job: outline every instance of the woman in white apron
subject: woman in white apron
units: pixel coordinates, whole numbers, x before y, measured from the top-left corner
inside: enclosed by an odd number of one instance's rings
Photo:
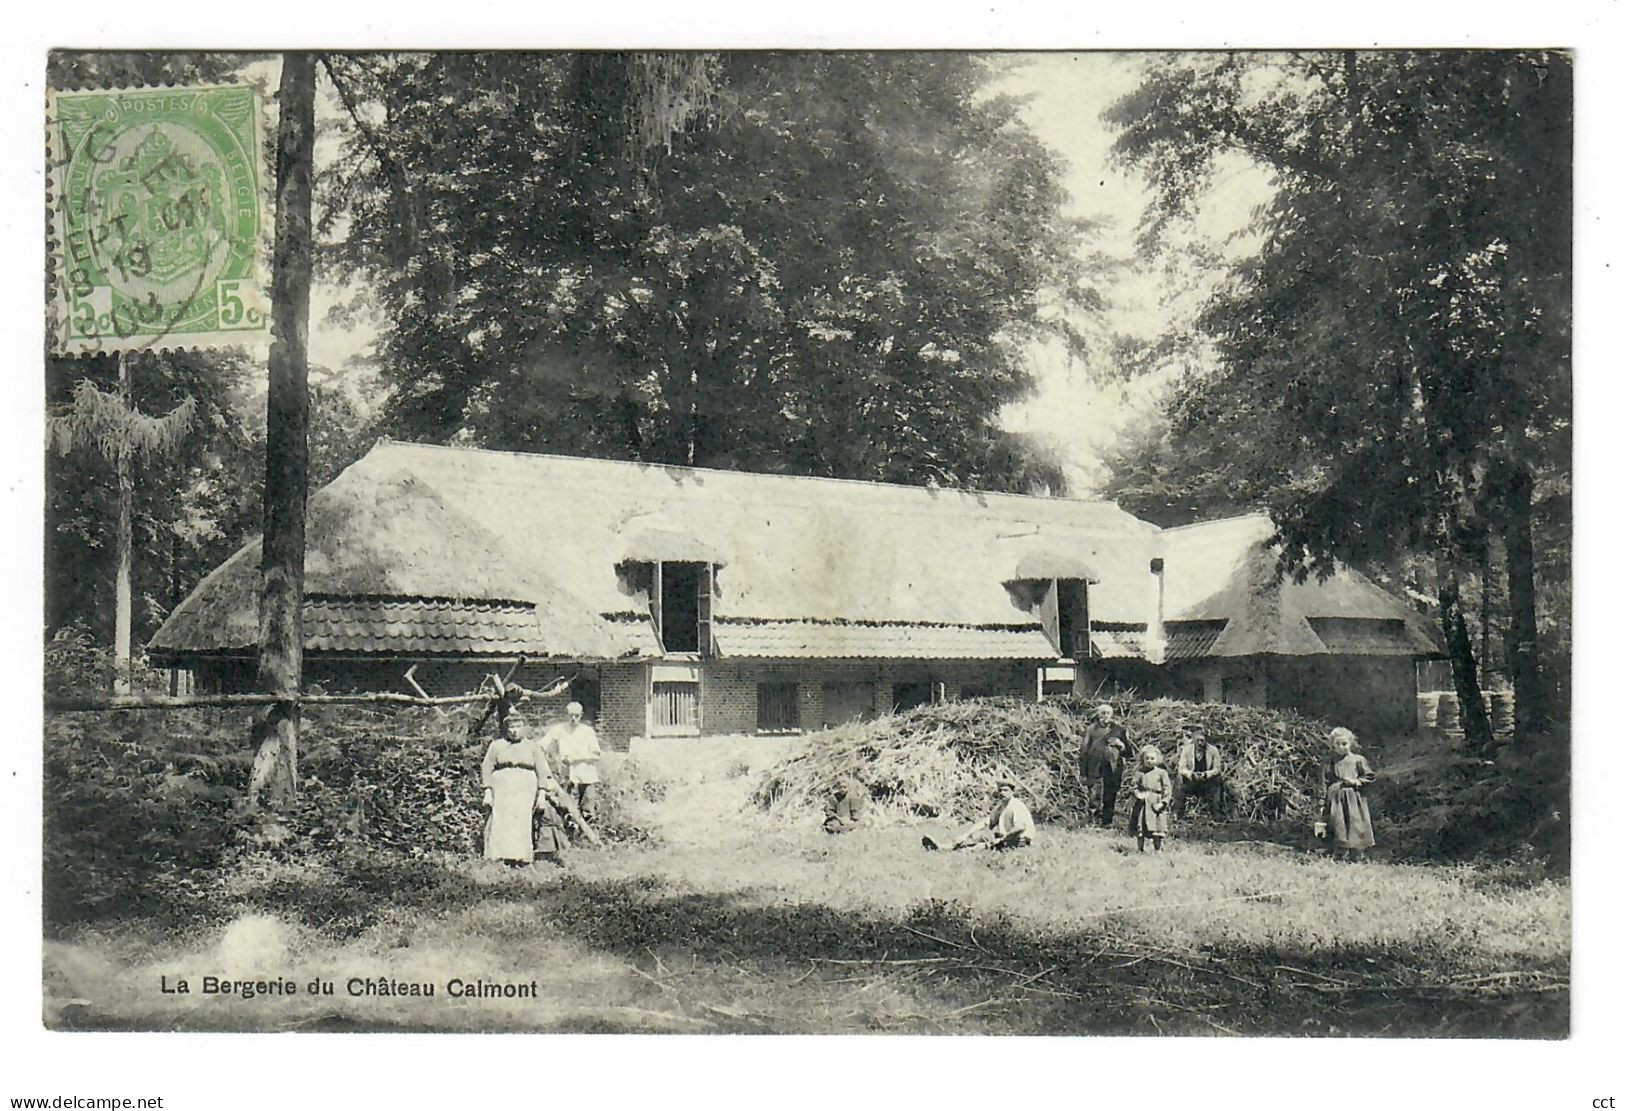
[[[525,720],[511,713],[503,726],[503,735],[492,741],[482,761],[481,776],[484,806],[489,809],[484,838],[484,859],[527,865],[534,860],[533,815],[547,791],[560,792],[540,746],[531,738]]]

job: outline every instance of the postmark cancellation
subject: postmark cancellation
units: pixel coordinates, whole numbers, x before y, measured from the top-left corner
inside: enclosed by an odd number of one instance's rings
[[[254,346],[269,337],[268,299],[262,280],[268,209],[260,93],[249,85],[220,85],[51,92],[48,101],[53,236],[51,337],[54,352],[71,355],[140,350]]]

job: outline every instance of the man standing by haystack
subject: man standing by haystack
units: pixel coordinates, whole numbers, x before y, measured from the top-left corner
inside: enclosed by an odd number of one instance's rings
[[[1095,710],[1095,722],[1086,728],[1080,754],[1080,771],[1088,792],[1090,804],[1094,802],[1095,792],[1099,791],[1099,824],[1104,827],[1111,827],[1128,748],[1128,740],[1124,728],[1115,721],[1115,708],[1109,703],[1101,703]]]
[[[573,701],[567,705],[567,720],[550,728],[543,738],[544,748],[560,769],[567,787],[574,796],[582,817],[590,821],[594,817],[597,790],[600,779],[599,764],[601,757],[601,747],[594,728],[582,720],[584,711],[581,703]]]
[[[989,817],[973,824],[960,833],[950,847],[954,850],[975,849],[1007,850],[1026,846],[1032,843],[1036,830],[1031,811],[1025,802],[1016,795],[1018,785],[1011,779],[1000,779],[997,784],[997,800]],[[928,835],[921,839],[923,847],[933,852],[941,847]]]

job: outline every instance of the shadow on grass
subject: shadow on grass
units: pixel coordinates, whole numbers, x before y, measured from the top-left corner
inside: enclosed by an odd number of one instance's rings
[[[1098,927],[1075,931],[1033,931],[998,915],[977,914],[960,905],[935,901],[915,906],[904,919],[891,919],[808,904],[755,906],[734,895],[675,892],[653,877],[608,881],[566,877],[560,886],[538,892],[538,910],[554,927],[593,948],[633,961],[652,949],[696,955],[701,964],[732,965],[817,986],[837,976],[849,983],[856,967],[879,979],[891,969],[928,962],[950,997],[1011,1001],[1016,1013],[959,1025],[960,1032],[1044,1034],[1185,1034],[1564,1037],[1568,1024],[1567,967],[1521,968],[1514,974],[1474,975],[1446,951],[1426,946],[1382,949],[1351,947],[1315,951],[1248,946],[1187,951],[1105,919]]]
[[[273,910],[337,938],[353,937],[392,913],[450,914],[493,901],[521,903],[534,912],[534,933],[559,935],[631,966],[646,980],[660,980],[664,1002],[682,1005],[681,1018],[713,1032],[841,1032],[1250,1035],[1558,1038],[1568,1034],[1568,965],[1556,960],[1503,972],[1471,965],[1471,955],[1422,936],[1408,945],[1311,949],[1240,944],[1192,949],[1160,939],[1144,916],[1104,918],[1087,928],[1039,929],[951,902],[927,901],[900,917],[836,909],[817,903],[757,904],[748,893],[694,893],[649,875],[620,879],[585,879],[568,874],[548,883],[413,860],[408,867],[342,869],[280,879],[250,894],[243,906]],[[651,1032],[637,1020],[590,1016],[592,1000],[583,999],[583,1016],[557,1028],[578,1032]],[[423,1024],[366,1021],[335,1014],[298,1025],[308,1030],[423,1030]],[[63,1014],[62,1028],[113,1029],[105,1016]],[[868,988],[902,986],[889,1011]]]

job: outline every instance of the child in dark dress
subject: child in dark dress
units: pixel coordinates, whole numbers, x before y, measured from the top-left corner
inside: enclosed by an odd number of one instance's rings
[[[1353,859],[1375,844],[1369,808],[1363,789],[1376,778],[1365,757],[1353,751],[1356,742],[1355,733],[1339,726],[1331,731],[1328,738],[1333,751],[1323,767],[1325,789],[1323,819],[1335,853]]]

